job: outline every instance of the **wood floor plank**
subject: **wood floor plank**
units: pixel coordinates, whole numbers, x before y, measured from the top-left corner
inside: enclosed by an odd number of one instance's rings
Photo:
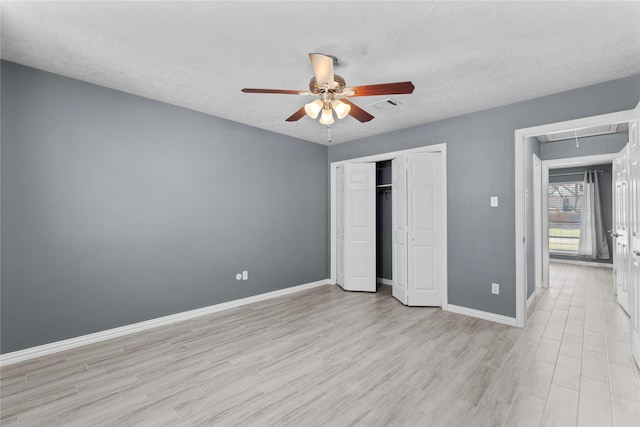
[[[541,426],[545,427],[549,426],[568,427],[577,425],[577,421],[579,398],[579,392],[552,383],[543,415]]]
[[[43,426],[64,425],[83,417],[86,414],[93,414],[98,408],[116,405],[122,401],[120,394],[116,391],[111,393],[92,397],[77,394],[63,398],[23,413],[19,417],[19,422],[20,426]]]
[[[542,419],[546,402],[546,400],[526,393],[527,392],[520,392],[513,405],[507,419],[504,424],[505,426],[520,427],[535,427],[540,426]]]
[[[18,417],[16,416],[12,416],[12,417],[0,419],[0,427],[18,427]]]
[[[562,340],[559,354],[580,359],[582,358],[583,344],[583,340],[581,336],[577,336],[569,334],[564,334]]]
[[[579,403],[578,420],[577,425],[582,426],[593,425],[606,427],[607,426],[613,426],[613,421],[610,391],[609,384],[600,382],[583,376],[581,379]]]
[[[611,395],[640,405],[640,386],[637,377],[633,368],[622,366],[615,364],[609,364]]]
[[[14,377],[25,377],[27,373],[34,374],[40,372],[48,372],[52,370],[56,370],[65,365],[66,360],[64,354],[58,353],[53,355],[38,358],[24,362],[17,363],[10,365],[0,367],[0,379],[5,380]]]
[[[546,400],[547,399],[554,375],[555,365],[553,364],[538,360],[534,360],[530,366],[522,383],[519,390],[520,392]]]
[[[606,339],[607,356],[609,363],[613,363],[619,365],[628,367],[633,368],[634,363],[632,355],[629,347],[628,342],[623,342],[613,339]]]
[[[582,375],[601,382],[609,383],[609,375],[607,359],[605,354],[584,349],[583,351],[582,364]]]
[[[614,424],[615,427],[636,427],[640,418],[640,404],[634,403],[624,399],[614,396],[611,399],[612,405]]]
[[[559,355],[554,371],[553,379],[553,383],[557,384],[564,387],[578,391],[580,390],[581,364],[581,360],[563,355]]]
[[[558,355],[561,342],[559,339],[548,338],[543,336],[539,344],[534,357],[537,360],[553,364],[555,364]]]

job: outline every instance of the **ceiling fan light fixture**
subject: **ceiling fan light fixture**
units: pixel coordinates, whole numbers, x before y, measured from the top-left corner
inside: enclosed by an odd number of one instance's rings
[[[315,95],[320,98],[306,104],[284,120],[288,122],[296,122],[306,115],[315,120],[320,115],[319,123],[328,127],[334,123],[333,112],[340,120],[349,115],[363,124],[375,118],[372,115],[345,98],[353,96],[359,97],[389,95],[411,94],[415,88],[413,83],[409,81],[347,87],[344,78],[334,73],[334,67],[337,63],[337,57],[318,53],[310,53],[309,57],[314,73],[310,81],[308,91],[285,89],[273,89],[245,88],[241,91],[245,93],[288,94],[311,96]],[[386,103],[395,105],[399,104],[389,99]]]
[[[334,123],[334,120],[331,108],[323,108],[322,111],[321,117],[319,121],[321,124],[326,125],[330,125]]]
[[[323,108],[323,104],[321,100],[318,99],[314,101],[305,105],[304,109],[307,115],[312,118],[314,119],[318,117],[318,115]]]
[[[348,115],[351,109],[350,105],[339,100],[333,100],[332,105],[333,109],[337,115],[338,119],[342,119]]]

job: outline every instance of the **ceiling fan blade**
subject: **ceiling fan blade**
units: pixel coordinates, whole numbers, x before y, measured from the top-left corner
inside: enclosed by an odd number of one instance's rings
[[[304,106],[301,108],[289,117],[285,120],[289,122],[297,121],[306,115],[305,109]]]
[[[307,93],[305,91],[293,90],[270,89],[243,88],[245,89],[240,90],[245,93],[252,93],[275,94],[303,94]]]
[[[401,82],[381,84],[358,86],[343,89],[343,92],[354,92],[354,94],[348,96],[371,96],[380,95],[403,94],[408,94],[412,93],[415,87],[409,80],[405,82]]]
[[[335,88],[335,82],[333,68],[333,58],[319,53],[310,53],[309,56],[314,72],[318,86],[322,87],[324,83],[327,83],[331,89]]]
[[[349,114],[356,119],[361,122],[367,122],[373,119],[375,117],[370,114],[353,103],[345,99],[340,99],[340,101],[350,105],[351,108]]]

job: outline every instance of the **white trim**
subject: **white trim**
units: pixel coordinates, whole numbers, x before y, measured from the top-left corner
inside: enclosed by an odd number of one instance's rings
[[[358,162],[358,163],[367,162],[378,162],[391,160],[404,154],[413,153],[440,152],[446,152],[446,143],[441,143],[437,144],[425,146],[415,148],[384,153],[339,161],[332,162],[330,167],[334,168],[344,164]]]
[[[218,312],[302,291],[325,285],[330,284],[328,279],[286,288],[235,300],[157,318],[116,328],[29,348],[0,355],[0,366],[4,366],[59,352],[102,341],[172,324],[178,322],[188,320]]]
[[[447,171],[447,166],[448,162],[447,159],[446,144],[441,144],[442,146],[441,152],[442,158],[442,177],[443,199],[442,213],[443,231],[442,229],[443,237],[441,238],[442,244],[442,249],[445,256],[445,266],[443,275],[444,285],[444,290],[442,298],[442,309],[448,309],[448,194]]]
[[[534,291],[531,295],[527,300],[526,308],[529,309],[532,304],[535,300],[537,296],[537,290],[534,289]]]
[[[447,230],[447,178],[446,168],[447,164],[446,143],[441,143],[432,145],[362,157],[333,162],[330,165],[330,240],[330,282],[335,284],[337,271],[336,228],[337,200],[336,173],[337,167],[348,163],[379,162],[393,159],[407,153],[426,152],[439,152],[442,154],[443,178],[442,182],[445,199],[443,210],[443,224],[444,230]],[[443,295],[442,308],[447,307],[448,299],[448,272],[445,268],[445,285]],[[443,250],[446,255],[448,253],[446,237],[443,244]]]
[[[449,304],[446,309],[443,306],[443,310],[472,317],[490,321],[503,324],[510,326],[516,326],[516,320],[515,318],[492,313],[483,311],[460,306]]]
[[[525,160],[524,151],[526,138],[554,132],[564,131],[606,124],[626,122],[633,120],[633,109],[619,112],[548,124],[515,130],[515,216],[515,244],[516,266],[516,326],[524,327],[526,323],[526,281],[525,260],[526,252],[524,242],[526,228],[525,213]]]
[[[336,236],[337,232],[336,216],[337,214],[337,172],[337,168],[330,164],[330,180],[329,184],[330,188],[330,243],[330,276],[329,280],[334,284],[337,284],[337,251],[333,249],[337,246]]]
[[[612,163],[615,159],[618,153],[608,153],[606,154],[574,157],[546,160],[543,161],[543,169],[547,165],[547,169],[553,169],[597,165],[605,163]],[[582,182],[582,179],[577,180]]]
[[[540,237],[542,245],[542,251],[541,255],[542,259],[542,286],[545,288],[549,288],[549,283],[550,279],[549,272],[549,265],[550,259],[549,255],[548,218],[548,204],[549,200],[547,192],[549,185],[549,165],[543,161],[541,166],[542,170],[541,172],[542,176],[540,193],[547,195],[541,198],[541,232]]]
[[[553,263],[567,264],[587,266],[591,267],[604,268],[612,269],[614,268],[613,264],[609,263],[602,263],[585,261],[554,258],[550,258],[550,262]]]
[[[393,281],[389,279],[383,278],[378,277],[376,282],[384,285],[392,286],[393,285]]]
[[[534,266],[535,270],[534,277],[534,288],[546,286],[542,275],[543,267],[542,229],[542,162],[536,154],[533,154],[533,180],[532,187],[534,232],[533,236],[527,237],[534,239]]]

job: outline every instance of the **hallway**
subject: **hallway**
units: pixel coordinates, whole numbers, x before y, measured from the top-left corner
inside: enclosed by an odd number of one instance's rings
[[[512,421],[505,425],[538,425],[535,420],[538,416],[543,425],[604,425],[627,426],[638,425],[640,418],[640,393],[638,369],[631,356],[629,345],[629,318],[618,305],[615,299],[612,270],[603,268],[584,267],[558,263],[550,263],[550,289],[538,289],[538,298],[523,336],[528,336],[530,341],[537,342],[537,349],[518,392],[517,400],[512,411]],[[529,417],[515,417],[521,410],[530,413]]]

